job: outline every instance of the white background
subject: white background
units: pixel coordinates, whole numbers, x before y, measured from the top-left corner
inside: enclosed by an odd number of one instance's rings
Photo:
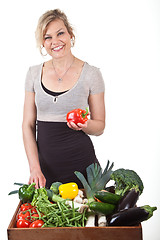
[[[114,163],[114,170],[120,167],[134,169],[141,177],[144,183],[144,191],[138,202],[138,206],[147,204],[159,207],[150,220],[142,223],[144,240],[159,240],[160,204],[160,176],[159,172],[160,168],[159,160],[160,156],[160,13],[160,0],[135,0],[95,1],[83,0],[79,1],[71,0],[52,1],[48,0],[22,1],[18,0],[12,1],[6,0],[0,8],[0,54],[1,58],[0,73],[0,113],[1,158],[0,179],[1,184],[0,195],[1,206],[0,229],[0,240],[7,240],[6,230],[18,203],[18,196],[7,196],[10,191],[16,189],[13,182],[27,182],[29,175],[28,165],[23,145],[21,128],[23,111],[24,91],[24,79],[29,66],[40,63],[47,60],[40,56],[35,42],[34,33],[38,19],[45,11],[52,9],[59,8],[64,11],[75,29],[76,44],[72,51],[76,56],[85,61],[100,68],[104,78],[106,87],[105,99],[106,103],[106,131],[101,137],[92,137],[98,159],[104,168],[108,159]]]

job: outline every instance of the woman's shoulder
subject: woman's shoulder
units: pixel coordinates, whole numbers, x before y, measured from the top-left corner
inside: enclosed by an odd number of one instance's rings
[[[99,72],[100,70],[100,68],[94,65],[92,65],[87,62],[85,62],[86,67],[88,71],[92,73]]]
[[[29,70],[33,72],[36,71],[40,71],[43,65],[43,63],[40,64],[32,65],[29,67]]]
[[[43,65],[43,63],[40,64],[35,65],[31,65],[28,70],[28,73],[34,78],[32,79],[39,77],[41,73]]]
[[[93,94],[97,94],[105,91],[104,81],[100,70],[101,69],[93,65],[91,65],[87,63],[86,62],[86,67],[88,70],[86,74],[86,80],[87,78],[89,83],[90,88],[90,92],[91,96]]]
[[[88,72],[94,72],[99,70],[99,68],[95,66],[88,63],[87,61],[76,58],[78,68],[79,67],[80,68],[84,67],[87,71]]]

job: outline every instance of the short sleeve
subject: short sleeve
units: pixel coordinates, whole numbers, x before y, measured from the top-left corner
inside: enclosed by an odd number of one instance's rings
[[[105,91],[105,86],[103,78],[100,70],[99,69],[99,68],[94,67],[91,78],[90,87],[90,92],[91,96],[93,94],[97,94]]]
[[[33,78],[31,73],[31,69],[30,67],[26,75],[25,84],[25,90],[29,92],[34,92],[34,83]]]

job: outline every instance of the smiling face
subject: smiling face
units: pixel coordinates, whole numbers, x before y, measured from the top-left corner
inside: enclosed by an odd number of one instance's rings
[[[48,25],[44,36],[44,40],[43,44],[48,54],[54,58],[60,58],[65,56],[71,53],[71,37],[72,37],[68,32],[66,27],[65,26],[63,21],[61,20],[57,20],[50,22],[49,25]]]

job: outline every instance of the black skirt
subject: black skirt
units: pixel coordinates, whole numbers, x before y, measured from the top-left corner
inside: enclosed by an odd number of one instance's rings
[[[99,164],[97,159],[95,153],[94,147],[91,140],[89,136],[82,131],[76,131],[69,128],[65,122],[51,122],[37,121],[37,143],[39,155],[39,158],[41,169],[46,179],[46,187],[49,188],[52,183],[56,181],[59,181],[63,183],[72,182],[76,182],[80,189],[84,187],[74,173],[74,171],[78,171],[82,173],[86,178],[86,168],[91,164],[96,162]]]

